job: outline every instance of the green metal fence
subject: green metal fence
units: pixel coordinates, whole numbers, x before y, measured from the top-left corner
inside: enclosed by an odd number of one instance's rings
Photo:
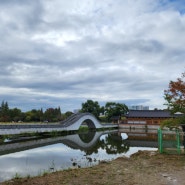
[[[158,148],[160,153],[169,153],[176,154],[174,153],[180,154],[184,153],[184,148],[183,143],[184,137],[184,133],[178,130],[173,131],[158,129]]]

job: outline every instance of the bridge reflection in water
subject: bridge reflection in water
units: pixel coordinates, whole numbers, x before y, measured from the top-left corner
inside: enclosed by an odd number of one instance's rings
[[[3,143],[0,146],[0,155],[3,155],[14,152],[19,152],[21,151],[35,148],[54,144],[61,143],[73,149],[79,149],[82,151],[86,151],[90,149],[94,150],[94,148],[102,148],[106,147],[106,145],[111,145],[111,141],[115,139],[116,137],[115,143],[121,147],[122,147],[121,142],[123,142],[127,140],[123,140],[118,134],[118,130],[106,130],[108,131],[94,132],[90,132],[82,134],[67,135],[67,136],[54,137],[38,139],[33,139],[29,141],[24,142],[26,141],[17,142],[13,141],[13,140],[9,142]],[[106,134],[108,135],[104,139],[100,139],[101,136]]]
[[[17,142],[1,143],[0,148],[0,164],[4,167],[0,169],[0,181],[12,178],[16,173],[22,176],[31,175],[38,175],[38,172],[44,170],[59,170],[64,169],[75,166],[85,167],[86,166],[91,166],[97,164],[102,160],[110,160],[124,155],[128,156],[138,150],[142,150],[138,144],[137,148],[131,146],[136,144],[136,140],[129,139],[126,133],[122,133],[117,130],[108,130],[110,131],[96,132],[91,132],[84,134],[78,134],[56,137],[37,139],[26,141]]]

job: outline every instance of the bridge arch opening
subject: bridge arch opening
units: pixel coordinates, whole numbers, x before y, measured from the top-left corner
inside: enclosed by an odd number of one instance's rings
[[[88,128],[89,129],[96,129],[96,127],[94,123],[91,119],[85,119],[81,124],[81,126],[85,126],[85,124]]]

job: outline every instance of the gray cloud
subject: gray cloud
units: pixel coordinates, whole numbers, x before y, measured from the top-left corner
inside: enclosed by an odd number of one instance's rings
[[[31,1],[4,1],[0,2],[0,35],[1,39],[0,46],[0,96],[2,100],[8,101],[10,105],[18,107],[24,110],[28,110],[34,108],[61,106],[63,111],[72,110],[81,107],[81,102],[91,99],[101,102],[112,101],[124,102],[129,105],[134,104],[141,104],[153,107],[163,108],[163,90],[166,89],[170,80],[174,80],[181,75],[184,70],[184,66],[185,50],[184,46],[185,40],[184,34],[185,30],[184,2],[180,1],[140,0],[136,2],[135,0],[123,1],[119,0],[113,1],[111,0],[98,2],[94,0],[87,1],[85,0],[79,1],[75,0],[69,1],[57,0],[51,1],[47,0]]]

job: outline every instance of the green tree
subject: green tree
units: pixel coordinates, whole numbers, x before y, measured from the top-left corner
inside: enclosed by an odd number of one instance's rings
[[[49,121],[50,122],[56,122],[62,120],[62,116],[61,112],[60,107],[56,108],[49,108],[44,112],[44,116],[45,120]]]
[[[108,121],[110,121],[111,117],[116,116],[121,116],[127,113],[128,111],[128,107],[124,104],[113,102],[107,102],[105,106],[105,114],[107,118]]]
[[[38,110],[34,109],[30,110],[32,111],[28,111],[24,114],[26,114],[25,121],[28,122],[32,121],[35,122],[40,121],[39,113]]]
[[[68,112],[65,112],[64,116],[64,120],[65,119],[69,117],[74,114],[74,113],[70,111],[66,111]]]
[[[44,120],[44,115],[42,107],[39,111],[39,118],[42,123]]]
[[[61,108],[59,107],[55,109],[56,113],[56,121],[61,121],[63,119],[61,111]]]
[[[0,114],[0,121],[5,122],[10,121],[9,110],[8,102],[6,102],[2,101],[1,105]]]
[[[21,110],[17,108],[12,108],[14,109],[10,109],[9,112],[9,113],[11,120],[16,122],[20,120],[22,120],[22,114]]]
[[[84,104],[83,102],[82,105],[81,112],[88,112],[92,114],[98,119],[99,119],[99,115],[100,115],[102,109],[101,108],[98,102],[96,101],[91,100],[87,100]]]

